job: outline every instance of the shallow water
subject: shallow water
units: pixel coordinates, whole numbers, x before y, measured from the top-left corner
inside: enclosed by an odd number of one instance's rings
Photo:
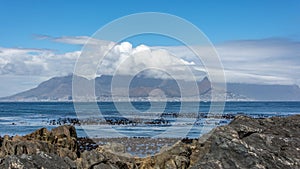
[[[229,123],[231,119],[222,119],[219,117],[208,119],[198,115],[207,115],[208,114],[211,103],[207,102],[168,102],[167,104],[158,102],[151,104],[147,102],[135,102],[131,104],[135,109],[130,108],[126,103],[118,103],[117,109],[113,102],[100,102],[97,107],[93,107],[91,103],[76,103],[80,106],[79,113],[82,126],[76,125],[78,136],[103,137],[171,137],[176,138],[186,136],[186,137],[195,138],[207,132],[217,125],[223,125]],[[50,129],[55,127],[59,124],[51,125],[51,120],[66,119],[76,119],[77,115],[72,102],[1,102],[0,105],[0,135],[22,135],[27,134],[39,128],[44,127]],[[259,118],[275,116],[285,116],[295,114],[300,114],[300,102],[226,102],[224,112],[217,112],[217,114],[230,115],[234,116],[238,114],[244,114],[252,117]],[[114,119],[124,119],[121,124],[114,123]],[[114,124],[108,124],[109,121]]]

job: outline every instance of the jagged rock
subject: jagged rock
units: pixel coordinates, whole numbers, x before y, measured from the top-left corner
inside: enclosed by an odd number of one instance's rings
[[[227,126],[218,127],[210,133],[210,136],[202,145],[207,147],[207,150],[199,152],[199,158],[195,161],[195,165],[191,168],[195,169],[202,168],[217,168],[221,169],[226,168],[268,168],[277,169],[284,168],[289,169],[300,168],[300,115],[292,116],[283,118],[275,117],[267,119],[253,119],[248,117],[242,116],[237,117]]]
[[[68,157],[74,160],[77,158],[77,137],[75,128],[72,126],[60,126],[49,131],[45,128],[40,129],[32,133],[22,137],[17,136],[10,138],[7,136],[5,136],[1,144],[0,153],[0,157],[4,157],[8,155],[36,154],[40,152],[51,153],[57,154],[61,157]]]
[[[80,168],[89,168],[91,166],[102,163],[105,163],[108,159],[105,158],[103,154],[99,153],[95,150],[90,150],[92,151],[86,151],[82,153],[81,154],[81,158],[79,159],[77,159],[77,166]]]
[[[165,149],[160,153],[152,157],[148,157],[139,159],[136,160],[138,165],[142,168],[148,169],[156,168],[160,168],[171,169],[178,168],[183,169],[188,168],[190,159],[191,151],[190,145],[188,145],[182,142],[177,142],[173,147],[169,149]]]
[[[122,154],[118,155],[113,152],[109,149],[107,149],[104,147],[99,146],[98,148],[90,151],[85,151],[81,153],[81,157],[76,160],[78,168],[80,169],[91,168],[100,168],[119,169],[117,168],[127,169],[136,167],[135,165],[134,158],[130,158],[126,156],[122,156]]]

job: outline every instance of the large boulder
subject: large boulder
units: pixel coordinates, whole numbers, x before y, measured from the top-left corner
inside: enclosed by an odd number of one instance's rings
[[[264,168],[280,169],[282,168],[289,169],[300,168],[300,115],[299,115],[282,118],[276,117],[265,119],[255,119],[244,116],[238,116],[227,126],[218,127],[210,133],[206,141],[202,142],[198,146],[206,148],[194,154],[195,161],[194,159],[193,169],[205,168],[206,169],[222,169],[228,168],[232,169],[237,168],[255,168],[259,169]]]

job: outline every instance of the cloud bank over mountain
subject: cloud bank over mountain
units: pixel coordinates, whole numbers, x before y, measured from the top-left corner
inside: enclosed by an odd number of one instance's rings
[[[266,84],[300,84],[300,66],[300,42],[289,39],[271,38],[270,39],[248,40],[243,40],[226,42],[215,46],[224,67],[227,82],[243,83]],[[191,70],[196,77],[200,79],[204,77],[206,71],[201,61],[186,46],[151,46],[141,45],[134,47],[129,42],[125,42],[118,44],[107,41],[92,39],[86,36],[62,37],[54,37],[43,35],[38,35],[37,38],[41,40],[48,40],[56,42],[83,46],[87,40],[100,46],[105,49],[109,45],[115,45],[109,53],[104,59],[97,74],[113,75],[117,69],[121,74],[131,74],[144,67],[160,68],[182,79],[186,78],[183,72],[187,68]],[[80,55],[82,51],[75,51],[63,53],[54,50],[44,49],[18,48],[10,48],[0,47],[0,71],[1,79],[16,79],[21,76],[35,78],[33,81],[43,80],[47,77],[60,76],[66,75],[72,73],[77,59]],[[163,77],[167,74],[153,69],[148,76],[165,78]],[[14,81],[14,85],[22,85],[23,82],[17,83],[13,80],[10,81]],[[8,88],[5,94],[0,94],[3,96],[11,92]],[[28,83],[28,88],[34,87],[32,83]]]

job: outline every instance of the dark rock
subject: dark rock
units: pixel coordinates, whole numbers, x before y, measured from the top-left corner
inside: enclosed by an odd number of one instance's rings
[[[190,145],[184,144],[183,142],[179,141],[173,147],[166,150],[152,157],[148,157],[139,159],[136,161],[140,168],[163,168],[167,169],[182,168],[187,168],[190,164],[190,156],[192,152],[191,151]]]
[[[75,128],[72,126],[62,126],[55,128],[51,131],[49,131],[45,128],[40,129],[32,133],[22,137],[17,136],[10,138],[7,136],[5,136],[1,144],[0,150],[0,157],[4,157],[8,155],[36,154],[40,152],[51,153],[57,154],[61,157],[68,157],[74,160],[77,158],[77,136]]]
[[[69,165],[71,169],[77,169],[77,167],[76,162],[72,160],[68,157],[65,157],[64,159],[65,163]]]
[[[0,168],[17,169],[41,169],[39,168],[48,169],[74,169],[74,166],[71,166],[67,163],[60,157],[57,155],[50,153],[45,153],[41,152],[33,155],[26,155],[26,154],[15,156],[17,155],[13,155],[5,157],[0,164]]]
[[[95,141],[89,138],[85,137],[79,137],[81,138],[77,138],[78,150],[81,153],[85,151],[85,150],[90,151],[97,148],[98,146],[95,142]]]
[[[270,168],[274,169],[287,168],[300,168],[300,115],[292,116],[283,118],[275,117],[267,119],[254,119],[243,116],[238,116],[227,126],[218,127],[213,131],[211,132],[209,137],[206,141],[202,143],[207,149],[198,153],[199,157],[192,168],[194,169],[199,168]]]
[[[93,151],[86,151],[82,153],[81,154],[81,158],[79,159],[77,159],[77,166],[80,168],[89,168],[94,165],[102,163],[106,163],[108,159],[105,158],[103,154],[100,153],[95,150],[91,150]]]
[[[109,149],[107,149],[103,147],[97,147],[99,148],[89,151],[85,151],[81,154],[81,158],[76,159],[78,169],[93,168],[99,168],[104,167],[102,168],[117,169],[121,168],[124,169],[137,167],[135,165],[134,158],[131,158],[126,156],[122,156],[122,154],[116,154]]]

